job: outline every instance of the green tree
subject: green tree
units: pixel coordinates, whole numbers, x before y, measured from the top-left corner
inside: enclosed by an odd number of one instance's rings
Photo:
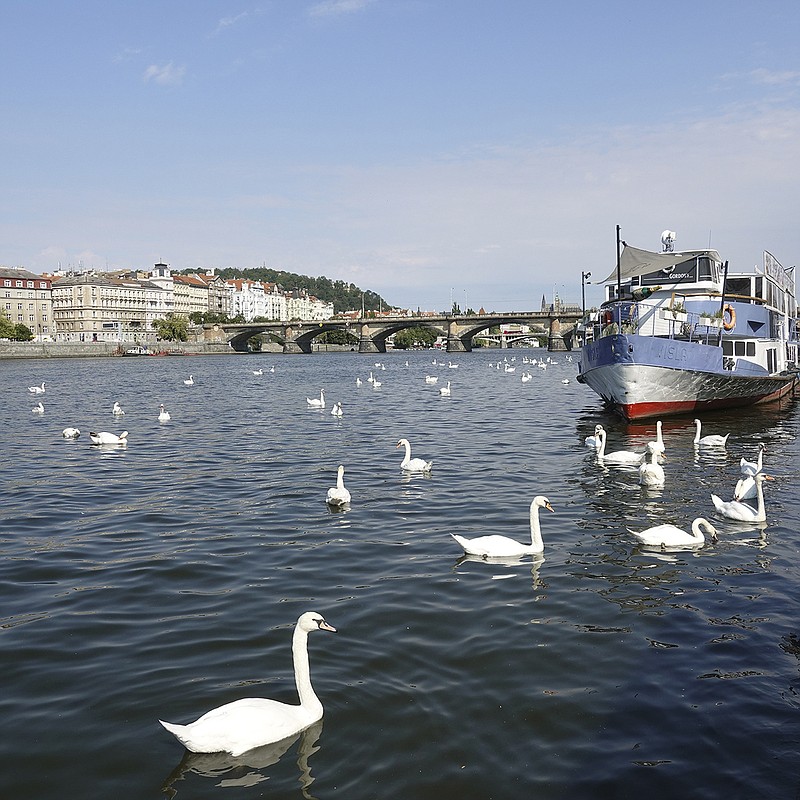
[[[154,320],[153,325],[159,338],[168,341],[178,341],[183,342],[188,340],[188,322],[186,318],[170,312],[162,319],[158,319]]]
[[[12,338],[18,341],[29,341],[33,340],[34,336],[33,332],[28,327],[21,323],[19,323],[14,326],[14,334]]]
[[[396,333],[394,337],[394,345],[395,349],[407,349],[415,347],[431,347],[436,341],[438,334],[435,330],[425,327],[415,327],[404,329]]]

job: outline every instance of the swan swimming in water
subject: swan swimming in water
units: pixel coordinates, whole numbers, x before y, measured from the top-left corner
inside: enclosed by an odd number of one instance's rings
[[[698,517],[693,521],[690,534],[671,524],[665,524],[657,526],[638,532],[628,529],[642,544],[651,547],[658,547],[663,550],[673,548],[695,547],[704,544],[705,537],[701,529],[705,528],[709,533],[713,542],[717,539],[717,532],[713,525],[704,518]]]
[[[446,387],[440,387],[439,392],[440,396],[444,396],[448,397],[451,396],[451,386],[450,381],[448,381]]]
[[[645,486],[663,486],[665,482],[665,475],[663,467],[659,464],[657,460],[659,453],[657,442],[649,442],[647,446],[647,454],[651,460],[643,462],[639,468],[639,484]]]
[[[324,409],[325,407],[324,389],[320,389],[320,398],[307,398],[307,403],[310,408],[315,408]]]
[[[127,444],[128,431],[122,431],[119,435],[109,432],[90,432],[89,435],[93,445],[108,445]]]
[[[402,439],[397,442],[396,448],[405,447],[405,455],[401,465],[401,469],[407,472],[430,472],[433,465],[432,461],[427,462],[423,459],[419,458],[411,458],[411,445],[407,439]]]
[[[656,423],[656,433],[657,431],[656,440],[650,443],[655,446],[655,449],[658,454],[663,454],[665,451],[665,446],[662,435],[662,423],[660,419]]]
[[[339,465],[337,473],[337,485],[328,489],[326,499],[326,503],[333,506],[342,506],[351,502],[351,494],[344,485],[343,474],[344,476],[344,465]]]
[[[763,470],[763,453],[765,449],[765,445],[763,443],[759,443],[759,451],[756,461],[748,461],[743,456],[740,460],[740,468],[741,474],[748,476],[752,476]]]
[[[45,409],[42,402],[40,401],[37,405],[31,409],[32,413],[42,414],[44,413]]]
[[[748,504],[741,502],[740,496],[736,495],[734,500],[729,502],[723,501],[717,496],[712,493],[711,498],[717,513],[729,519],[746,522],[766,522],[766,516],[762,485],[764,480],[773,480],[773,478],[763,473],[759,473],[753,476],[755,482],[757,501],[757,507],[754,508]]]
[[[263,374],[263,369],[260,369],[258,370],[251,371],[254,376],[262,376]]]
[[[112,409],[112,413],[116,416],[120,416],[125,414],[125,412],[116,400]]]
[[[194,385],[193,375],[190,375],[188,379],[184,380],[184,384],[187,385]]]
[[[434,376],[426,375],[425,378],[425,383],[428,384],[436,384],[438,381],[438,376]]]
[[[723,436],[714,434],[701,437],[701,421],[695,418],[694,423],[696,426],[696,433],[694,439],[693,445],[702,447],[705,446],[726,446],[727,440],[730,434]]]
[[[343,417],[342,402],[336,402],[333,406],[331,411],[331,415],[338,417]]]
[[[595,427],[593,435],[585,437],[584,442],[586,446],[593,448],[598,449],[600,445],[600,438],[599,433],[604,430],[602,425],[598,424]]]
[[[604,462],[615,464],[636,464],[641,463],[644,459],[646,454],[632,451],[616,451],[609,454],[605,454],[606,438],[606,431],[602,429],[595,435],[599,436],[599,444],[597,448],[597,457]]]
[[[45,393],[45,383],[44,380],[40,386],[36,386],[28,387],[29,392],[36,394],[41,394]]]
[[[171,416],[165,408],[163,404],[160,404],[160,412],[158,418],[159,422],[166,422],[170,420]]]
[[[530,520],[531,544],[524,544],[505,536],[499,535],[488,535],[470,539],[454,534],[450,534],[467,554],[485,558],[500,557],[512,557],[543,552],[544,547],[540,529],[539,508],[546,508],[553,513],[553,508],[547,498],[541,495],[534,498],[530,506]]]
[[[297,734],[322,719],[323,708],[311,685],[307,643],[308,633],[317,630],[336,632],[335,628],[328,624],[321,615],[315,612],[307,612],[299,617],[294,630],[292,645],[295,680],[300,704],[292,705],[265,698],[245,698],[214,708],[189,725],[180,725],[158,720],[163,727],[171,733],[191,752],[208,753],[225,752],[238,756],[254,748],[280,741]]]
[[[68,427],[62,430],[62,437],[69,439],[76,439],[80,437],[80,430],[74,427]]]

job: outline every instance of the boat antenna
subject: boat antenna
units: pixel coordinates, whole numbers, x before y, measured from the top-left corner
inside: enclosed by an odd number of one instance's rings
[[[720,310],[721,316],[724,316],[725,300],[725,293],[729,262],[726,260],[723,267],[723,274],[722,289],[720,301]],[[718,334],[718,347],[721,343],[722,335],[722,327],[720,327]]]
[[[621,229],[618,224],[616,227],[616,248],[617,286],[617,298],[618,303],[621,299],[621,274],[620,251],[620,233]]]

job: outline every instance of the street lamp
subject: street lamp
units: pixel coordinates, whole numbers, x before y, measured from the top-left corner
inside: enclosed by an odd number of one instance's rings
[[[582,308],[582,318],[585,318],[586,314],[585,305],[585,283],[592,283],[587,279],[591,277],[592,272],[585,272],[581,271],[581,278],[582,284],[581,288]]]

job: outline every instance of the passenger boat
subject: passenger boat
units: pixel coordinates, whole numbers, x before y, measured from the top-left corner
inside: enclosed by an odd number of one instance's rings
[[[786,269],[766,250],[762,267],[749,272],[731,272],[716,250],[708,249],[673,252],[674,233],[666,230],[662,236],[663,252],[645,251],[618,241],[617,268],[605,279],[606,297],[599,310],[583,320],[584,337],[577,380],[589,386],[611,407],[628,420],[745,406],[776,400],[794,391],[798,378],[798,330],[794,267]]]
[[[139,345],[132,347],[126,349],[123,354],[125,356],[135,356],[150,355],[148,348],[144,346]]]

